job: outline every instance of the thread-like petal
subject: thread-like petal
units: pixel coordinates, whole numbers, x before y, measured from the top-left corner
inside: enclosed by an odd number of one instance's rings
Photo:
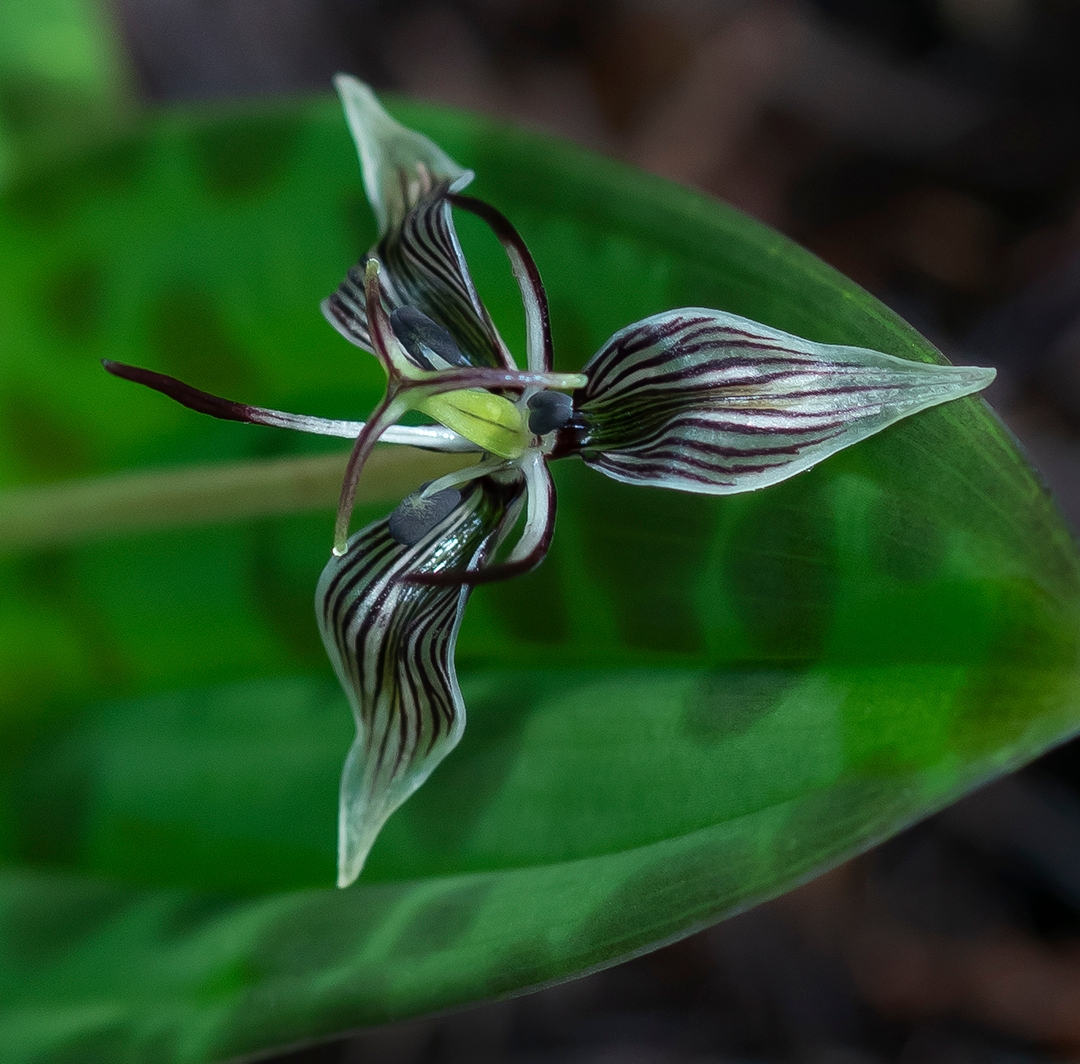
[[[115,376],[144,385],[162,393],[188,408],[220,419],[297,430],[305,433],[355,439],[365,428],[366,423],[320,418],[307,415],[298,415],[236,402],[212,395],[167,375],[106,359],[102,361],[104,368]],[[408,426],[393,425],[383,431],[379,437],[380,442],[404,444],[432,450],[462,452],[478,450],[475,444],[442,425]]]
[[[462,487],[458,504],[440,517],[411,544],[403,544],[391,532],[386,518],[353,535],[343,556],[330,558],[316,590],[316,614],[323,641],[354,712],[358,732],[345,764],[340,793],[338,886],[347,886],[358,876],[370,849],[385,821],[423,782],[459,741],[466,718],[453,660],[456,637],[470,588],[459,584],[426,584],[409,579],[414,575],[478,569],[487,562],[519,510],[524,481],[500,482],[486,476]]]
[[[729,313],[690,307],[653,316],[617,332],[584,368],[589,383],[575,395],[576,424],[560,433],[555,453],[580,453],[585,462],[616,480],[710,494],[726,494],[759,489],[783,480],[921,410],[981,390],[993,380],[995,370],[921,363],[862,348],[815,343]]]

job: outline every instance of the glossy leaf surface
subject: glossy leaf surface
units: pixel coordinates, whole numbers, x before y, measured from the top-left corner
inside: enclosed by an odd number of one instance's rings
[[[535,574],[473,594],[459,640],[458,666],[470,724],[458,748],[386,827],[353,889],[333,889],[337,781],[353,726],[319,645],[310,599],[330,546],[330,512],[120,538],[0,559],[0,854],[0,1055],[5,1060],[203,1062],[533,986],[618,960],[786,889],[1071,734],[1080,723],[1080,574],[1073,538],[1006,432],[978,398],[928,410],[780,485],[752,495],[707,498],[617,484],[572,461],[555,466],[560,510],[552,554]],[[317,306],[375,234],[344,122],[330,100],[262,114],[161,117],[143,135],[13,189],[0,203],[0,477],[18,485],[128,468],[340,448],[339,444],[206,420],[101,372],[101,356],[148,366],[231,398],[340,418],[363,417],[382,390],[379,367],[326,326]],[[550,291],[557,370],[575,371],[622,325],[676,306],[718,307],[806,337],[930,361],[934,350],[876,301],[776,234],[708,199],[560,145],[460,116],[402,107],[397,113],[478,174],[474,190],[512,217],[531,247]],[[523,351],[521,307],[499,246],[464,216],[458,223],[479,289],[512,350]]]

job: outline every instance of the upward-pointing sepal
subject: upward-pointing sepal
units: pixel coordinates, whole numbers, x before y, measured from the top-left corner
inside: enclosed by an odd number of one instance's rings
[[[519,477],[504,482],[486,476],[463,485],[454,508],[432,507],[430,527],[411,527],[404,537],[388,517],[351,536],[345,554],[330,558],[316,589],[316,614],[323,641],[353,710],[358,732],[345,762],[340,792],[338,886],[348,886],[360,873],[370,849],[386,820],[423,782],[459,741],[465,724],[465,708],[456,677],[454,651],[458,629],[471,587],[460,584],[423,583],[410,578],[420,575],[475,570],[486,565],[519,512],[525,482]]]
[[[349,341],[371,352],[373,348],[365,288],[365,278],[369,259],[375,258],[381,263],[383,291],[388,313],[403,312],[411,318],[418,313],[446,332],[455,350],[450,362],[443,357],[438,365],[513,366],[513,361],[475,289],[454,228],[446,182],[441,182],[418,198],[402,220],[384,233],[377,245],[349,270],[337,289],[322,304],[322,312],[330,324]]]
[[[343,105],[347,122],[360,158],[365,189],[379,226],[380,237],[402,221],[421,196],[437,184],[447,182],[452,191],[459,191],[468,185],[474,175],[451,159],[441,148],[424,135],[401,125],[386,112],[369,86],[351,75],[337,74],[333,80]]]
[[[368,85],[348,75],[339,75],[334,79],[359,156],[365,190],[379,226],[379,242],[348,272],[336,291],[321,304],[324,317],[349,341],[369,351],[373,350],[364,287],[367,260],[375,256],[382,262],[388,311],[406,309],[421,313],[449,332],[462,361],[472,365],[513,366],[512,360],[475,290],[454,228],[448,196],[463,189],[474,177],[424,135],[400,125],[383,108]]]
[[[619,481],[710,494],[728,494],[758,489],[781,481],[919,411],[983,389],[994,379],[994,369],[919,363],[868,349],[812,342],[732,314],[691,307],[659,314],[617,332],[584,368],[589,382],[575,396],[575,415],[556,440],[555,454],[579,453],[586,463]]]

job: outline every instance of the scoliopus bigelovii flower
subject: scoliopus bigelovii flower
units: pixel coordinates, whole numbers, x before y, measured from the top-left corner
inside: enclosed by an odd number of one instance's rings
[[[993,380],[994,370],[917,363],[867,349],[815,343],[722,311],[696,308],[667,311],[628,326],[611,337],[578,374],[553,374],[546,298],[536,265],[511,223],[492,206],[462,194],[472,176],[423,135],[400,126],[383,110],[368,86],[343,75],[335,80],[361,161],[365,189],[379,225],[379,240],[322,305],[326,318],[348,341],[375,354],[387,375],[387,391],[365,424],[288,414],[217,398],[165,375],[107,361],[109,372],[156,389],[191,408],[217,417],[353,439],[330,558],[316,589],[316,612],[321,635],[356,718],[357,736],[345,763],[340,794],[338,884],[355,881],[382,825],[459,742],[466,714],[453,665],[457,633],[472,586],[532,570],[546,554],[555,521],[555,493],[548,462],[575,454],[600,472],[623,482],[711,494],[741,493],[777,483],[920,410],[977,391]],[[376,441],[477,453],[477,462],[412,492],[389,516],[350,536],[348,532],[358,478]],[[478,215],[503,243],[521,291],[526,317],[526,369],[520,370],[475,291],[454,227],[452,207]],[[409,410],[425,414],[434,424],[406,428],[397,423]],[[510,549],[503,548],[525,510],[522,531]]]

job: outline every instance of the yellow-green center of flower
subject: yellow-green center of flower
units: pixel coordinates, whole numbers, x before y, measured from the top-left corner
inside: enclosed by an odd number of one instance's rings
[[[520,458],[530,446],[531,435],[523,415],[516,405],[505,397],[478,388],[447,392],[428,397],[418,405],[418,409],[446,427],[456,432],[489,453],[508,459]]]

